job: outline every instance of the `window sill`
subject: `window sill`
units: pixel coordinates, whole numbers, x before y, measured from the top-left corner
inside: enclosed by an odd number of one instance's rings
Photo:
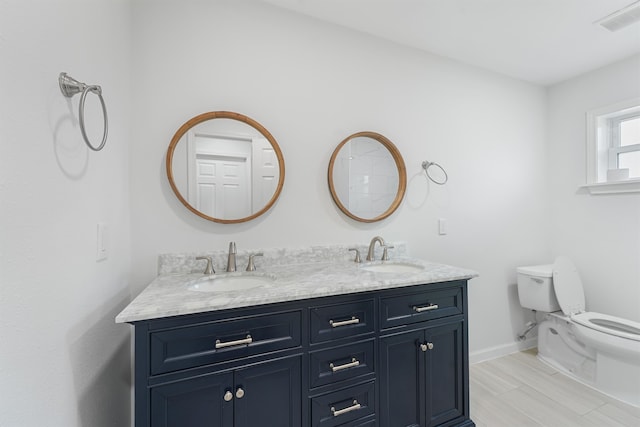
[[[640,179],[628,179],[630,180],[587,184],[580,187],[580,188],[588,190],[592,195],[607,194],[632,193],[640,193]]]

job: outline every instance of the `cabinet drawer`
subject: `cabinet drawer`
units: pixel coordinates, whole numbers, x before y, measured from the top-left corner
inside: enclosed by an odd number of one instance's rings
[[[374,332],[374,301],[371,299],[362,301],[317,307],[310,308],[310,339],[311,343],[317,343],[352,336]]]
[[[373,373],[375,365],[374,360],[374,339],[362,342],[333,348],[316,352],[310,353],[310,387],[312,388],[363,375]]]
[[[152,375],[164,373],[277,350],[301,346],[301,313],[297,311],[285,313],[224,320],[154,332],[150,337],[151,353],[151,364],[150,369]]]
[[[312,398],[311,408],[312,427],[332,427],[346,424],[375,413],[375,381],[370,382],[340,390],[327,394]]]
[[[411,323],[415,323],[442,317],[463,314],[462,287],[450,288],[409,294],[381,299],[381,328],[387,328]]]

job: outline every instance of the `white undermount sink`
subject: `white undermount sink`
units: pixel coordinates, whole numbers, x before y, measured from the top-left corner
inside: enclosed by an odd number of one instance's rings
[[[212,276],[196,281],[188,286],[188,290],[199,292],[214,292],[235,291],[239,291],[257,288],[263,286],[273,283],[275,276],[270,275],[242,274],[237,275]]]
[[[365,270],[376,273],[416,273],[424,270],[424,267],[420,265],[401,262],[381,262],[383,263],[369,264],[365,264],[360,267]]]

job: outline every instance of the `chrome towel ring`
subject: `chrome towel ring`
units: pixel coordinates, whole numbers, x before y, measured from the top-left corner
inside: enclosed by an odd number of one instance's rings
[[[448,180],[448,176],[444,168],[439,164],[434,162],[430,162],[426,160],[422,162],[422,168],[424,169],[427,176],[430,180],[436,184],[441,185],[445,185]],[[441,180],[434,179],[429,172],[429,168],[431,167],[434,166],[442,171],[444,178]]]
[[[59,76],[59,84],[62,94],[66,97],[71,97],[78,93],[81,93],[79,108],[79,122],[82,135],[87,146],[94,151],[100,151],[106,143],[108,131],[108,120],[106,106],[102,95],[102,91],[100,85],[87,85],[69,76],[63,71]],[[97,147],[91,144],[86,133],[85,126],[84,114],[86,95],[91,92],[97,95],[100,101],[103,110],[104,126],[102,141]]]

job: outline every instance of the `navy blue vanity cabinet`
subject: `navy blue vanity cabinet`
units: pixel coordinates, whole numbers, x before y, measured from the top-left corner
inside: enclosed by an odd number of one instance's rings
[[[267,362],[240,368],[230,372],[219,374],[208,374],[201,377],[191,378],[151,388],[151,427],[208,427],[212,426],[231,427],[248,427],[264,425],[266,419],[275,426],[301,426],[301,396],[300,392],[301,372],[301,356],[294,356],[274,362]]]
[[[390,427],[475,426],[469,418],[466,280],[459,280],[224,310],[134,322],[135,330],[135,427]]]
[[[310,350],[309,355],[310,371],[309,395],[310,405],[310,425],[314,427],[376,426],[377,388],[375,371],[377,348],[377,300],[372,293],[352,295],[340,298],[322,299],[317,301],[318,305],[310,306]]]
[[[381,298],[381,324],[388,327],[380,332],[380,361],[378,373],[380,385],[380,426],[389,427],[474,426],[469,417],[468,384],[467,317],[466,312],[466,282],[452,282],[449,286],[398,295],[394,294]]]
[[[301,408],[302,399],[301,392],[301,356],[295,356],[240,369],[235,372],[234,427],[253,427],[266,425],[298,427],[302,427]]]
[[[208,426],[212,425],[221,426],[233,426],[233,420],[234,410],[232,401],[227,402],[222,398],[227,392],[231,393],[233,384],[233,373],[226,373],[222,374],[210,374],[202,377],[183,380],[157,386],[150,389],[152,411],[149,425],[156,427],[180,426],[191,427]]]
[[[417,348],[424,339],[424,331],[418,331],[389,336],[381,339],[380,348],[381,408],[381,417],[382,425],[389,426],[393,425],[400,426],[424,426],[423,394],[420,386],[425,382],[420,380],[421,367],[424,363],[424,357]]]
[[[290,427],[302,427],[303,395],[302,310],[254,309],[239,309],[212,314],[182,316],[136,323],[136,415],[136,427],[252,427],[262,425]]]
[[[436,326],[417,331],[387,336],[381,339],[381,402],[382,426],[439,426],[453,420],[459,420],[464,413],[463,376],[460,369],[462,361],[462,322],[458,321],[440,326]]]

